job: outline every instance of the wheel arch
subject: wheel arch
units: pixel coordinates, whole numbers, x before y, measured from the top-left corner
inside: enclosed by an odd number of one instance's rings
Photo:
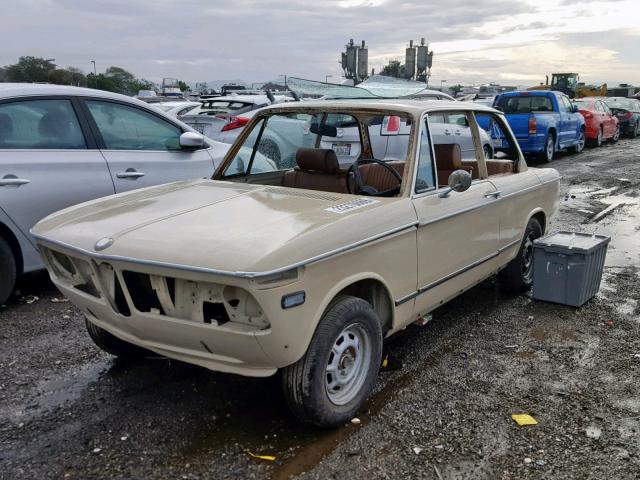
[[[526,223],[524,227],[526,230],[526,224],[533,218],[537,219],[541,225],[543,234],[546,232],[547,222],[547,216],[542,208],[537,208],[530,213],[527,219]]]
[[[13,253],[16,263],[16,273],[19,275],[23,273],[24,266],[24,262],[22,252],[19,241],[13,232],[8,226],[1,222],[0,223],[0,235],[9,245]]]
[[[379,319],[383,335],[385,335],[393,326],[395,314],[393,297],[390,289],[386,282],[379,275],[372,272],[368,272],[349,277],[338,283],[328,292],[319,310],[321,313],[316,320],[316,327],[326,312],[340,295],[348,295],[363,299],[371,304]]]

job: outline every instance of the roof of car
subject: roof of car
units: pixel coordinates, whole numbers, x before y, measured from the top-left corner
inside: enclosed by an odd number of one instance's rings
[[[123,100],[132,101],[136,103],[144,103],[132,97],[106,91],[80,87],[48,84],[18,83],[0,83],[0,99],[5,98],[28,96],[64,95],[83,96],[88,96],[106,98],[117,100]]]
[[[314,109],[321,110],[329,108],[332,109],[341,109],[356,110],[360,109],[385,111],[389,110],[408,113],[417,116],[423,113],[431,111],[472,110],[478,111],[497,112],[495,109],[475,103],[443,100],[414,100],[392,99],[357,99],[355,100],[323,100],[299,102],[292,102],[265,107],[261,111],[297,111],[307,109]]]

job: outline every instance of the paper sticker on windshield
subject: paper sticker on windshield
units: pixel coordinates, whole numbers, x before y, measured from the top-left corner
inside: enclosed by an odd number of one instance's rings
[[[336,205],[325,209],[325,211],[336,213],[340,214],[345,213],[377,203],[380,201],[368,198],[360,198],[352,201]]]

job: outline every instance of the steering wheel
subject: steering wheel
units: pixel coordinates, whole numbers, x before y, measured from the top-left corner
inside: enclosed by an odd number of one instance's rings
[[[346,173],[346,177],[347,189],[349,193],[353,193],[361,195],[372,196],[379,196],[383,197],[396,195],[400,190],[402,180],[402,176],[392,167],[385,162],[377,159],[357,159],[349,168]],[[363,181],[362,176],[359,169],[360,165],[370,164],[371,162],[381,166],[392,174],[398,182],[398,186],[383,191],[379,191],[375,188],[369,185],[365,185]],[[350,182],[350,176],[352,171],[355,185],[354,192],[352,192]]]

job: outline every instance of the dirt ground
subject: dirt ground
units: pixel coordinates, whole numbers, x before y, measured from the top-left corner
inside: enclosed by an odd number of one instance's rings
[[[122,364],[97,349],[86,334],[80,313],[57,292],[43,273],[23,278],[19,295],[0,309],[0,479],[89,478],[266,479],[378,479],[419,478],[439,480],[475,479],[640,479],[640,150],[640,140],[622,140],[617,144],[586,151],[580,155],[562,155],[551,165],[563,174],[561,211],[549,229],[597,232],[612,235],[603,284],[598,296],[579,309],[534,301],[527,295],[510,296],[502,294],[490,280],[434,312],[432,321],[424,327],[410,327],[385,344],[391,367],[380,374],[375,393],[359,416],[360,422],[326,432],[297,423],[287,414],[277,378],[251,379],[219,374],[159,357],[134,364]],[[535,426],[519,427],[510,419],[513,413],[529,413],[539,421]],[[253,458],[251,454],[276,456],[275,462]]]

